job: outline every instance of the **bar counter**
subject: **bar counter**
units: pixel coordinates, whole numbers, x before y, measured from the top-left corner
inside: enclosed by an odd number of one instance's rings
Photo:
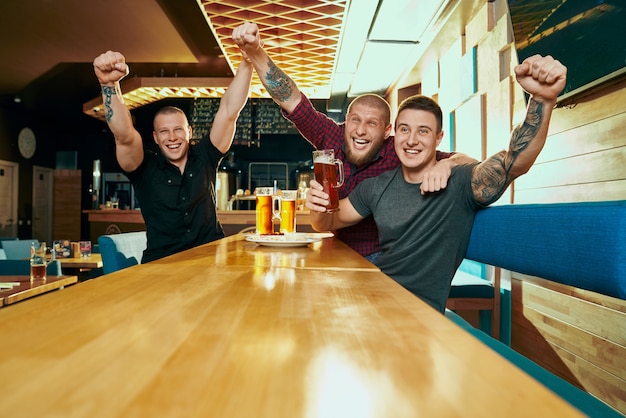
[[[331,237],[299,248],[260,247],[239,234],[146,264],[139,265],[0,309],[0,411],[6,416],[121,417],[390,417],[444,416],[449,417],[581,416],[575,409],[407,291],[337,239]]]
[[[91,227],[91,231],[90,238],[92,242],[97,242],[97,237],[103,234],[110,233],[129,232],[145,230],[145,223],[140,210],[104,209],[99,210],[83,210],[83,214],[87,214]],[[218,210],[217,214],[226,235],[232,235],[247,227],[255,226],[256,217],[254,210]],[[297,226],[297,230],[303,232],[312,232],[313,230],[310,226],[309,210],[296,212]]]

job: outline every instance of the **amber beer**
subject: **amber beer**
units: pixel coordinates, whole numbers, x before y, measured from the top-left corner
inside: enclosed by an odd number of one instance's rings
[[[30,276],[31,280],[41,280],[46,279],[46,267],[45,263],[40,265],[31,265],[30,270]]]
[[[262,235],[269,235],[274,233],[273,220],[273,216],[275,215],[273,205],[276,199],[273,195],[273,188],[269,187],[259,187],[255,189],[256,199],[256,233]]]
[[[31,281],[38,280],[46,280],[46,268],[49,263],[46,257],[46,244],[44,243],[37,244],[33,243],[31,246],[30,269],[30,277]]]
[[[341,161],[334,158],[334,150],[319,150],[313,152],[314,169],[315,179],[323,186],[324,192],[328,194],[330,203],[326,208],[328,213],[339,209],[339,204],[338,189],[343,183],[343,166]]]
[[[283,190],[281,196],[281,215],[280,232],[284,234],[293,233],[296,231],[296,203],[298,192],[297,190]]]

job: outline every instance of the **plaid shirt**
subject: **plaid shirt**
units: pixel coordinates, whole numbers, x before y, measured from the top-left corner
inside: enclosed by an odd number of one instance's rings
[[[354,188],[364,179],[380,175],[382,173],[398,167],[400,163],[394,148],[394,137],[389,137],[373,161],[366,165],[358,168],[353,164],[347,161],[344,141],[345,123],[339,124],[315,109],[307,97],[303,93],[301,101],[291,114],[282,114],[294,124],[305,139],[318,149],[334,149],[335,157],[343,162],[344,174],[344,183],[339,190],[339,199],[347,197]],[[378,231],[373,217],[369,216],[357,224],[335,231],[335,235],[360,254],[367,256],[380,250]],[[446,158],[450,154],[438,152],[437,158]]]

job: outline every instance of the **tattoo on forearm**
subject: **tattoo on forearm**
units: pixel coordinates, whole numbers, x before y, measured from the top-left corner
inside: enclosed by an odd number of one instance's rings
[[[272,98],[280,102],[285,102],[290,98],[293,91],[292,84],[292,80],[279,68],[271,61],[269,61],[269,69],[265,78],[267,82],[266,87]]]
[[[105,98],[104,101],[105,113],[106,121],[109,122],[111,121],[113,114],[113,110],[111,104],[111,100],[112,96],[116,94],[116,90],[115,87],[107,86],[102,86],[102,92]]]
[[[537,133],[543,122],[543,104],[531,99],[528,108],[526,118],[523,123],[515,128],[512,134],[508,153],[501,151],[487,160],[483,165],[479,175],[473,179],[474,186],[474,190],[478,190],[483,204],[490,204],[494,202],[501,196],[508,186],[514,179],[511,175],[511,170],[519,154],[523,152],[536,137]]]

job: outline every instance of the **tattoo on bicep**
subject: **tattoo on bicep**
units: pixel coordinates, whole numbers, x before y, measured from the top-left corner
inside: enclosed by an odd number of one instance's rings
[[[112,96],[116,94],[116,90],[115,87],[107,86],[102,86],[102,92],[105,98],[104,101],[105,113],[106,121],[109,122],[112,118],[113,114],[113,110],[111,104]]]
[[[490,204],[494,202],[499,198],[514,179],[511,175],[511,170],[520,153],[522,153],[536,137],[536,135],[543,121],[543,104],[531,99],[528,108],[526,118],[523,123],[515,128],[512,134],[508,152],[502,151],[489,158],[482,164],[481,169],[473,178],[473,188],[480,197],[480,201],[485,204]]]
[[[267,90],[274,99],[280,102],[285,102],[290,98],[293,91],[291,83],[293,82],[285,73],[272,62],[270,60],[269,65],[269,69],[265,78],[267,82]]]

